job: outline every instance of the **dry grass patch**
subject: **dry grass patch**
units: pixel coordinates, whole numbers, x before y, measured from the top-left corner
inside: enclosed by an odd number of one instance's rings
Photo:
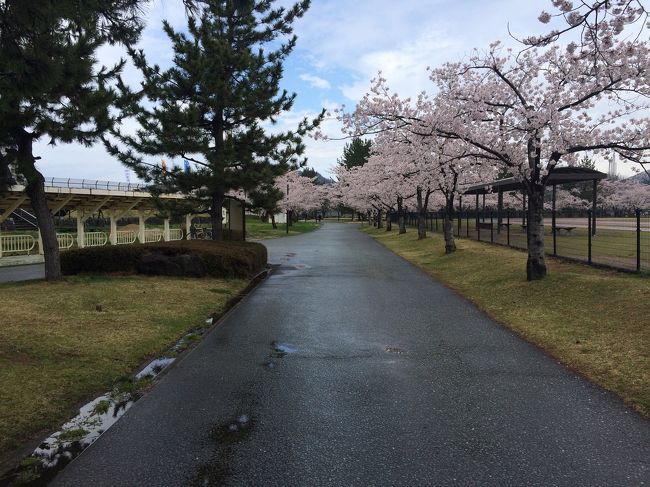
[[[650,279],[646,276],[630,275],[547,258],[550,275],[544,281],[530,282],[525,281],[526,252],[468,240],[457,240],[458,252],[445,256],[443,238],[438,234],[430,235],[426,240],[418,241],[414,229],[402,236],[365,226],[364,230],[389,248],[462,294],[498,321],[547,351],[565,364],[601,386],[618,394],[642,414],[650,417]]]
[[[38,282],[0,285],[2,304],[2,325],[0,329],[0,391],[3,399],[0,403],[0,460],[28,439],[57,427],[74,413],[74,409],[80,402],[108,389],[115,380],[134,371],[143,361],[164,351],[189,329],[202,325],[208,314],[222,310],[229,298],[242,290],[248,282],[242,280],[169,278],[157,277],[87,277],[67,278],[64,282],[53,284]]]

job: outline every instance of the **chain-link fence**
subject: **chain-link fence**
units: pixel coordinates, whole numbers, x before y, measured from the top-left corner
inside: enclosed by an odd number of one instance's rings
[[[545,246],[547,254],[625,270],[638,271],[650,271],[650,209],[627,212],[617,211],[594,215],[591,210],[572,210],[571,212],[549,211],[544,215]],[[471,239],[523,249],[527,249],[527,233],[528,227],[525,212],[516,210],[490,211],[461,210],[456,212],[453,219],[454,236]],[[426,219],[427,231],[443,232],[443,211],[427,212]],[[417,223],[417,214],[408,212],[405,216],[407,225],[415,227]],[[393,215],[393,220],[397,222],[397,215]]]

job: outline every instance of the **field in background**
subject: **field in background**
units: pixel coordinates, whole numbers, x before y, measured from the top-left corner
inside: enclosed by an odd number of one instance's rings
[[[282,237],[287,236],[286,229],[286,224],[277,223],[277,228],[273,229],[272,224],[263,222],[260,218],[252,215],[246,215],[246,240],[257,240]],[[292,224],[289,228],[288,236],[303,234],[317,229],[320,225],[314,220],[307,221],[301,220]]]

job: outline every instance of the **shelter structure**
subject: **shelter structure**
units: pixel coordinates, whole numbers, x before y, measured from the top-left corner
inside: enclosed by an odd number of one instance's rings
[[[552,199],[553,229],[555,229],[556,187],[562,185],[592,181],[593,186],[591,220],[591,229],[592,235],[596,235],[596,212],[598,181],[606,178],[607,174],[591,169],[579,167],[560,167],[554,169],[547,180],[547,186],[552,187]],[[485,194],[498,193],[497,216],[497,228],[501,227],[503,214],[503,193],[517,191],[523,193],[523,221],[525,225],[526,211],[526,196],[524,183],[512,177],[489,182],[476,184],[466,189],[463,195],[475,195],[476,203],[476,213],[479,214],[479,198],[482,194],[485,202]]]
[[[75,246],[81,248],[92,246],[129,244],[179,240],[188,238],[190,225],[195,217],[200,216],[199,212],[185,216],[185,229],[171,227],[170,218],[163,217],[163,228],[146,228],[146,219],[159,213],[155,199],[147,190],[146,186],[134,184],[70,179],[48,178],[45,183],[45,189],[49,210],[55,215],[68,210],[76,219],[76,234],[58,232],[57,237],[61,251]],[[11,218],[29,219],[31,208],[30,200],[23,185],[17,184],[0,194],[0,224]],[[245,240],[244,205],[238,198],[227,197],[223,211],[223,224],[232,239]],[[27,232],[23,235],[12,234],[0,235],[0,257],[8,253],[28,253],[38,247],[39,252],[42,246],[37,244],[40,239],[40,234],[34,220],[34,231],[38,234],[36,238]],[[88,219],[100,211],[108,217],[110,222],[110,232],[87,232],[85,226]],[[126,217],[138,217],[138,231],[130,230],[118,231],[117,221]],[[166,194],[158,197],[162,200],[181,200],[185,196],[180,194]]]

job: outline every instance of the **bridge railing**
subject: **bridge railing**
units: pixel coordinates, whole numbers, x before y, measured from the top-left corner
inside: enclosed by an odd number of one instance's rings
[[[183,230],[181,229],[170,229],[169,232],[169,240],[171,241],[175,241],[182,240],[183,238]]]
[[[59,250],[66,250],[72,248],[75,242],[73,235],[65,233],[61,234],[56,234]]]
[[[146,185],[138,183],[115,182],[95,180],[66,178],[53,178],[45,178],[45,186],[48,187],[67,188],[76,189],[100,189],[107,190],[130,191],[147,191]]]
[[[115,241],[116,245],[120,245],[131,244],[135,243],[137,237],[137,233],[133,231],[117,231],[115,237]]]
[[[150,230],[145,230],[144,243],[158,242],[162,240],[163,238],[163,232],[160,230],[156,229],[152,229]]]
[[[5,253],[26,253],[29,255],[36,245],[36,239],[30,235],[2,235],[0,238],[0,257]]]
[[[84,237],[84,242],[86,247],[102,246],[107,244],[108,240],[107,234],[103,232],[85,232]]]

